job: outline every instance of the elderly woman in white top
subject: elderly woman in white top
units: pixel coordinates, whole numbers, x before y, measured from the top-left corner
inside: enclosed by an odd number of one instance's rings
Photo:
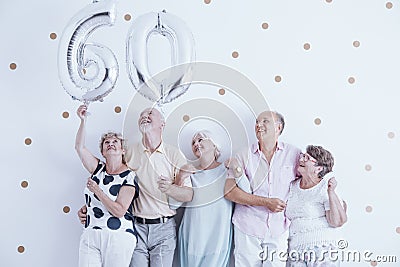
[[[339,266],[339,260],[334,257],[329,257],[329,250],[336,250],[337,236],[337,227],[341,226],[347,221],[347,217],[345,208],[335,191],[337,184],[336,180],[330,173],[334,164],[334,160],[330,152],[319,146],[307,146],[306,153],[300,155],[298,170],[302,177],[292,182],[286,209],[286,216],[292,221],[289,230],[287,267],[295,267],[308,266],[306,267]]]

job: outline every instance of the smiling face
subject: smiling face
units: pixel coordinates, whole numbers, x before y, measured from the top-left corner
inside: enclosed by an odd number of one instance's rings
[[[314,177],[312,178],[318,177],[318,174],[321,170],[323,168],[317,165],[317,160],[310,156],[309,154],[305,153],[301,153],[299,158],[298,171],[301,175],[303,177]]]
[[[194,155],[198,158],[203,157],[216,157],[216,150],[217,150],[216,146],[209,137],[208,137],[202,133],[198,133],[193,137],[192,142],[192,151]]]
[[[142,133],[144,133],[158,129],[158,130],[162,130],[165,124],[164,119],[160,112],[157,110],[153,108],[146,108],[140,115],[138,121],[138,125],[141,132]]]
[[[109,155],[121,155],[123,164],[124,162],[124,152],[125,154],[124,142],[121,134],[116,133],[112,132],[108,132],[108,133],[102,135],[101,139],[100,140],[100,149],[101,153],[105,158]]]
[[[272,138],[277,139],[281,131],[282,127],[281,123],[277,119],[274,112],[270,111],[266,111],[259,114],[256,120],[255,126],[255,130],[256,136],[258,140],[262,140],[264,138]]]
[[[309,145],[306,150],[307,151],[304,155],[300,157],[299,162],[300,164],[305,163],[307,166],[307,162],[311,161],[314,165],[318,165],[318,173],[317,173],[319,178],[323,178],[326,174],[332,171],[334,164],[334,159],[332,155],[329,151],[325,149],[321,146]]]

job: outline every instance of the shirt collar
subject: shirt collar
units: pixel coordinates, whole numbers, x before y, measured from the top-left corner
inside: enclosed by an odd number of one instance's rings
[[[258,142],[253,144],[251,150],[253,154],[260,153],[261,153],[260,149],[259,148],[259,144]],[[274,151],[283,150],[284,148],[284,143],[278,140],[276,150]]]
[[[160,144],[155,151],[156,152],[163,153],[164,155],[164,148],[162,140]],[[149,152],[150,152],[149,149],[144,146],[142,142],[139,142],[140,151]]]

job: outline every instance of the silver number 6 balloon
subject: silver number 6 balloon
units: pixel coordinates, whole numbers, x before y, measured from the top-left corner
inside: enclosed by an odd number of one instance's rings
[[[98,27],[107,25],[112,26],[115,20],[115,1],[94,1],[83,9],[71,19],[64,31],[60,39],[58,55],[58,64],[59,78],[65,90],[73,98],[81,101],[87,104],[92,101],[102,100],[106,95],[112,91],[116,83],[118,76],[119,69],[117,61],[114,54],[110,49],[99,44],[91,43],[86,43],[87,39]]]
[[[174,15],[164,12],[154,12],[148,13],[136,18],[133,22],[127,37],[127,44],[126,61],[128,74],[131,82],[137,91],[149,100],[156,102],[160,105],[170,102],[184,93],[185,93],[190,85],[192,73],[191,74],[192,64],[186,64],[191,63],[195,60],[194,45],[194,41],[192,33],[182,20]],[[158,80],[155,80],[153,75],[149,72],[147,46],[149,38],[152,34],[160,34],[168,38],[171,48],[171,65],[170,72],[162,72],[157,76]],[[161,74],[165,74],[164,76],[160,78]]]

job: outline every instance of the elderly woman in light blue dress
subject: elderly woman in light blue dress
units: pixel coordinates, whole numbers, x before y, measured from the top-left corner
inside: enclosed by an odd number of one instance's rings
[[[194,267],[205,266],[222,267],[229,266],[232,243],[232,227],[231,220],[233,204],[224,198],[224,185],[227,174],[227,170],[224,164],[217,161],[221,153],[210,132],[203,130],[194,134],[192,141],[192,151],[197,159],[193,165],[185,165],[177,176],[176,184],[185,184],[190,177],[194,192],[192,201],[185,204],[185,210],[179,230],[178,241],[180,266],[185,267]]]

